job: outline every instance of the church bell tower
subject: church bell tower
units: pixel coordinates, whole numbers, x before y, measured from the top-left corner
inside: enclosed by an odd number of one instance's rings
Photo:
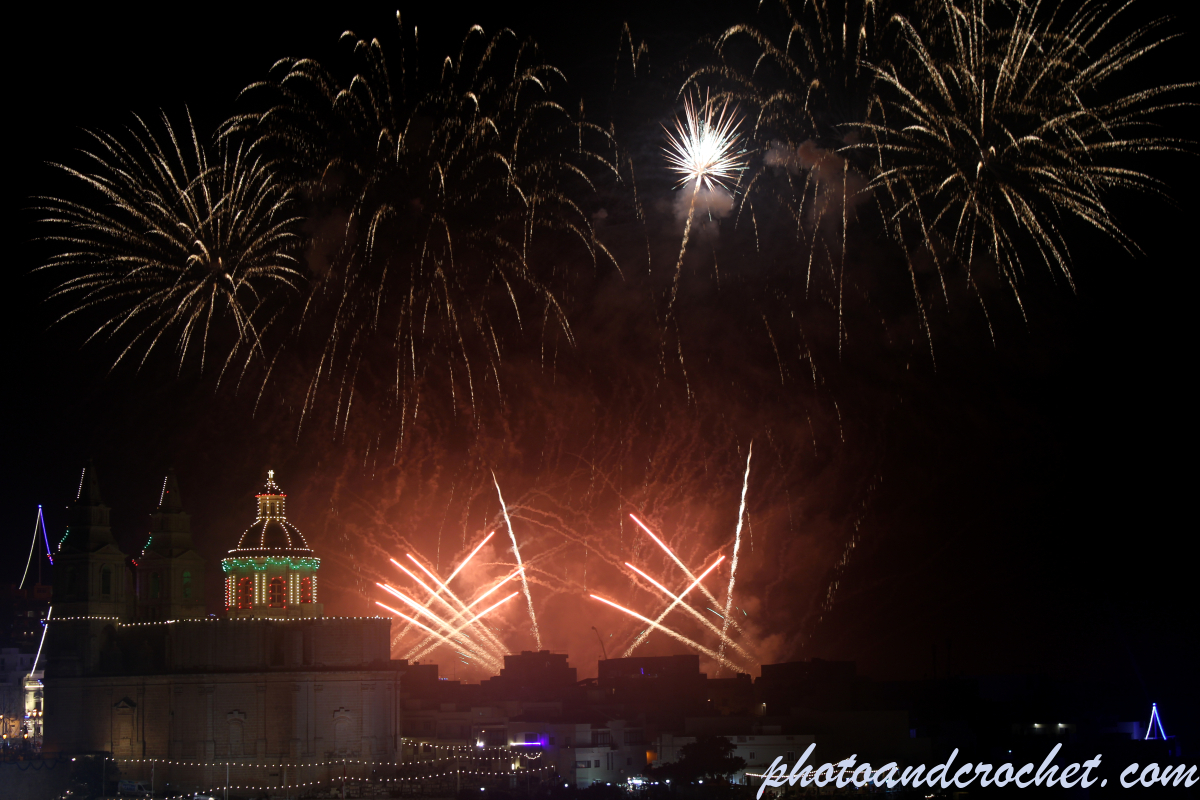
[[[269,470],[266,484],[257,496],[257,516],[252,526],[243,533],[237,545],[222,562],[225,579],[225,605],[228,617],[279,619],[320,617],[324,613],[318,592],[318,574],[320,559],[315,556],[301,532],[286,519],[286,496],[274,480],[274,470]]]
[[[59,545],[55,560],[54,615],[60,617],[103,619],[123,619],[127,617],[131,598],[127,594],[128,583],[125,554],[119,548],[112,534],[109,521],[109,508],[102,499],[94,466],[89,462],[83,473],[77,498],[71,509],[67,530]]]
[[[158,621],[203,618],[206,614],[204,594],[204,560],[194,549],[189,516],[184,510],[176,476],[172,469],[165,478],[158,508],[151,518],[149,539],[140,554],[135,558],[137,607],[136,614],[139,621]]]

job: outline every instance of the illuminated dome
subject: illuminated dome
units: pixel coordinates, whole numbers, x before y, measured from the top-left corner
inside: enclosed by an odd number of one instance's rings
[[[252,526],[243,533],[236,547],[229,551],[231,555],[244,556],[283,556],[290,555],[300,557],[312,556],[312,552],[301,532],[286,519],[286,496],[273,479],[274,471],[269,469],[267,482],[260,493],[256,495],[258,506],[257,518]]]
[[[318,599],[318,573],[320,562],[299,530],[286,519],[286,496],[275,482],[273,470],[268,470],[265,488],[256,495],[258,510],[254,524],[242,534],[236,546],[221,563],[225,578],[225,610],[229,617],[280,619],[320,617],[324,610]]]

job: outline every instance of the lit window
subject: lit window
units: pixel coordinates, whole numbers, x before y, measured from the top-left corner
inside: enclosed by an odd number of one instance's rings
[[[285,607],[285,580],[281,577],[275,577],[270,580],[269,584],[268,601],[270,607],[277,608]]]
[[[244,577],[238,580],[237,587],[237,609],[251,609],[253,606],[253,600],[254,592],[253,579],[249,577]]]
[[[309,576],[304,576],[300,582],[300,603],[313,603],[313,579]]]

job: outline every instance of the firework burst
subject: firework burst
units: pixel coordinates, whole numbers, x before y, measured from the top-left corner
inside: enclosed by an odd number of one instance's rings
[[[211,348],[224,348],[222,374],[240,353],[248,360],[262,352],[261,336],[287,304],[274,302],[282,295],[296,296],[302,281],[295,256],[299,243],[293,195],[277,178],[273,163],[228,139],[220,144],[211,160],[189,117],[187,129],[178,132],[164,114],[159,131],[139,117],[124,137],[94,132],[92,149],[83,151],[86,167],[58,165],[82,190],[79,198],[42,197],[38,207],[53,230],[46,238],[59,250],[42,269],[72,273],[52,295],[72,303],[63,319],[95,309],[105,317],[90,336],[125,340],[113,364],[139,356],[143,363],[159,343],[172,338],[181,370],[189,352],[197,352],[202,370]]]
[[[715,63],[699,67],[683,85],[713,84],[719,98],[748,109],[750,141],[762,157],[751,160],[738,197],[736,225],[748,217],[757,226],[770,209],[786,211],[802,244],[805,296],[816,277],[825,272],[836,287],[840,342],[845,338],[843,301],[849,233],[854,226],[883,226],[897,245],[897,261],[907,267],[922,325],[932,345],[925,290],[918,284],[916,261],[933,260],[943,297],[948,303],[947,267],[960,269],[971,291],[984,301],[977,279],[980,267],[994,268],[1021,304],[1019,281],[1027,263],[1043,263],[1074,286],[1067,243],[1073,227],[1089,227],[1132,251],[1136,249],[1107,206],[1113,189],[1162,193],[1162,184],[1135,166],[1142,153],[1188,151],[1192,143],[1157,134],[1152,124],[1162,111],[1188,105],[1179,95],[1196,84],[1138,83],[1121,74],[1171,39],[1163,19],[1114,31],[1133,5],[1089,1],[1070,8],[1060,2],[993,2],[989,0],[938,0],[904,8],[870,0],[813,0],[764,4],[762,25],[734,25],[715,40]]]
[[[664,150],[670,168],[679,175],[679,187],[693,186],[668,306],[668,316],[673,309],[678,292],[683,263],[695,214],[697,198],[702,188],[708,191],[730,191],[745,164],[745,155],[738,132],[739,119],[735,110],[731,110],[727,103],[717,104],[707,100],[701,105],[690,97],[686,97],[684,116],[676,119],[676,131],[666,130],[668,143]]]
[[[611,144],[603,130],[569,113],[557,99],[564,81],[559,71],[537,59],[535,48],[505,29],[488,38],[478,25],[470,29],[456,58],[446,58],[432,81],[416,68],[416,31],[399,26],[401,47],[390,60],[378,40],[362,40],[347,32],[342,39],[353,45],[357,65],[347,81],[312,60],[287,59],[275,64],[272,79],[252,86],[244,93],[264,110],[233,118],[227,130],[256,135],[265,151],[284,153],[295,167],[289,178],[309,196],[314,225],[325,231],[325,252],[309,264],[316,278],[309,316],[325,349],[311,383],[306,408],[323,382],[340,387],[339,418],[344,428],[355,379],[368,372],[386,381],[386,394],[408,417],[417,406],[418,388],[440,374],[450,392],[463,391],[473,409],[485,383],[501,394],[499,375],[505,342],[532,320],[549,335],[571,339],[570,327],[552,285],[569,274],[563,259],[579,261],[572,240],[589,262],[606,255],[577,199],[592,189],[590,173],[611,168],[596,148]]]
[[[738,198],[735,226],[748,225],[756,230],[763,221],[782,215],[794,230],[800,269],[806,297],[817,279],[825,277],[833,284],[839,323],[839,348],[844,338],[844,291],[848,233],[866,206],[869,165],[846,158],[845,146],[856,139],[850,125],[867,121],[878,104],[877,79],[870,64],[887,63],[889,3],[876,0],[811,0],[794,6],[784,1],[760,4],[760,25],[740,24],[730,27],[715,40],[715,63],[701,66],[690,75],[684,86],[713,84],[719,98],[747,109],[748,137],[755,156],[747,162]]]
[[[1134,246],[1106,206],[1106,197],[1114,188],[1162,194],[1163,183],[1130,165],[1131,156],[1156,151],[1181,152],[1191,143],[1152,133],[1152,119],[1165,109],[1194,104],[1178,100],[1179,92],[1196,84],[1160,84],[1134,90],[1109,90],[1117,75],[1174,37],[1163,32],[1167,19],[1159,19],[1121,34],[1109,34],[1128,4],[1114,11],[1104,2],[1084,2],[1072,12],[1057,3],[1004,4],[965,0],[937,4],[929,20],[896,19],[903,58],[873,68],[885,97],[885,114],[861,127],[868,139],[854,148],[868,152],[877,163],[871,186],[888,197],[897,235],[910,251],[916,246],[930,253],[940,269],[948,259],[962,264],[973,287],[972,269],[991,263],[1020,302],[1018,282],[1027,260],[1039,261],[1062,274],[1074,287],[1067,238],[1072,220],[1096,230],[1132,251]]]
[[[739,147],[738,116],[727,104],[718,105],[707,101],[699,109],[697,102],[688,96],[685,100],[685,112],[682,118],[677,118],[675,131],[666,128],[668,143],[664,149],[670,168],[679,174],[679,187],[694,184],[696,192],[701,188],[709,190],[719,188],[731,190],[746,160]]]

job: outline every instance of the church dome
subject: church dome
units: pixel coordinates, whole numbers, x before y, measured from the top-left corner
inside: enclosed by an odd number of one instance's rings
[[[221,562],[225,578],[225,612],[232,618],[290,619],[320,617],[324,609],[318,598],[318,573],[320,564],[301,532],[286,519],[286,496],[275,482],[272,470],[262,491],[256,495],[258,510],[254,524],[242,534],[237,544]]]
[[[269,469],[267,482],[260,493],[256,495],[258,510],[256,521],[242,534],[236,547],[229,551],[230,555],[244,557],[275,556],[310,557],[313,553],[303,535],[286,517],[286,496],[273,479],[274,471]]]

